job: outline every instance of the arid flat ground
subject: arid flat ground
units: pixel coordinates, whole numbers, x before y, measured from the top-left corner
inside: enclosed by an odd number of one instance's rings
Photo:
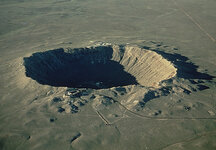
[[[75,91],[66,87],[58,87],[40,84],[31,78],[26,76],[24,58],[29,58],[33,53],[44,52],[55,49],[64,48],[81,48],[103,42],[115,45],[127,44],[141,46],[156,50],[161,54],[173,54],[171,56],[182,56],[182,59],[188,58],[187,62],[178,65],[183,69],[188,67],[183,64],[192,63],[196,71],[211,76],[216,76],[216,0],[211,0],[36,0],[0,0],[0,149],[7,150],[27,150],[31,149],[36,150],[57,150],[62,149],[83,150],[88,149],[99,150],[103,149],[124,150],[171,150],[175,149],[184,150],[216,150],[216,79],[206,80],[200,78],[192,80],[188,78],[178,78],[170,83],[171,91],[155,90],[148,94],[146,89],[140,86],[129,86],[115,87],[108,89],[82,89]],[[136,111],[122,105],[128,99],[140,99],[140,96],[144,96],[145,104],[142,108]],[[67,96],[68,91],[70,93],[77,92],[82,94],[77,97],[73,97],[74,101],[85,103],[76,113],[71,113],[77,109],[72,107]],[[173,88],[174,84],[186,90],[186,92]],[[196,85],[203,85],[200,90],[193,87],[194,81]]]

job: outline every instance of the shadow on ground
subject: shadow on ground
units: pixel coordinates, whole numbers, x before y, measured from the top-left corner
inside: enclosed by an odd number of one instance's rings
[[[216,77],[210,75],[206,73],[202,73],[197,71],[198,67],[198,66],[191,62],[188,62],[189,59],[186,57],[179,54],[171,54],[161,51],[157,50],[153,50],[156,52],[161,55],[166,59],[172,62],[177,69],[177,77],[183,78],[186,79],[196,79],[207,80],[211,80]]]

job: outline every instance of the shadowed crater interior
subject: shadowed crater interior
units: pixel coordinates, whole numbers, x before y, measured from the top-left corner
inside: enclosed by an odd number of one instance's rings
[[[39,83],[54,86],[92,88],[96,89],[137,84],[148,87],[157,87],[160,82],[171,78],[175,76],[177,69],[168,61],[156,52],[144,49],[134,46],[122,46],[115,45],[111,46],[102,46],[86,48],[66,49],[61,49],[63,48],[43,52],[39,52],[32,54],[32,56],[24,58],[24,63],[26,70],[26,76],[30,77],[35,80]]]
[[[29,57],[24,58],[24,64],[26,68],[26,76],[30,77],[35,80],[41,84],[56,86],[87,88],[92,88],[96,89],[103,88],[108,88],[117,86],[121,86],[133,84],[137,84],[136,78],[130,74],[124,71],[124,67],[116,61],[111,60],[113,53],[112,47],[107,46],[105,47],[87,48],[73,49],[69,49],[65,50],[61,48],[44,52],[38,52]]]

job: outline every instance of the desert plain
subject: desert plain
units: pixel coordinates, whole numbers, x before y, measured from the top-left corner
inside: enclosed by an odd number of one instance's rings
[[[216,26],[216,0],[210,0],[88,0],[0,0],[0,149],[7,150],[103,150],[209,150],[216,149]]]

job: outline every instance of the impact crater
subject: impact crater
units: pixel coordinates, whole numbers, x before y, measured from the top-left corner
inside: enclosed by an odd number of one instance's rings
[[[38,52],[33,54],[29,57],[24,57],[24,64],[26,72],[26,76],[31,78],[41,84],[60,87],[86,88],[99,89],[130,85],[139,84],[146,87],[157,87],[161,81],[169,79],[175,76],[177,72],[177,70],[172,63],[164,58],[156,52],[135,46],[109,45],[103,46],[90,47],[82,48],[75,48],[73,49],[69,48],[65,49],[61,48],[47,51],[43,52]]]

